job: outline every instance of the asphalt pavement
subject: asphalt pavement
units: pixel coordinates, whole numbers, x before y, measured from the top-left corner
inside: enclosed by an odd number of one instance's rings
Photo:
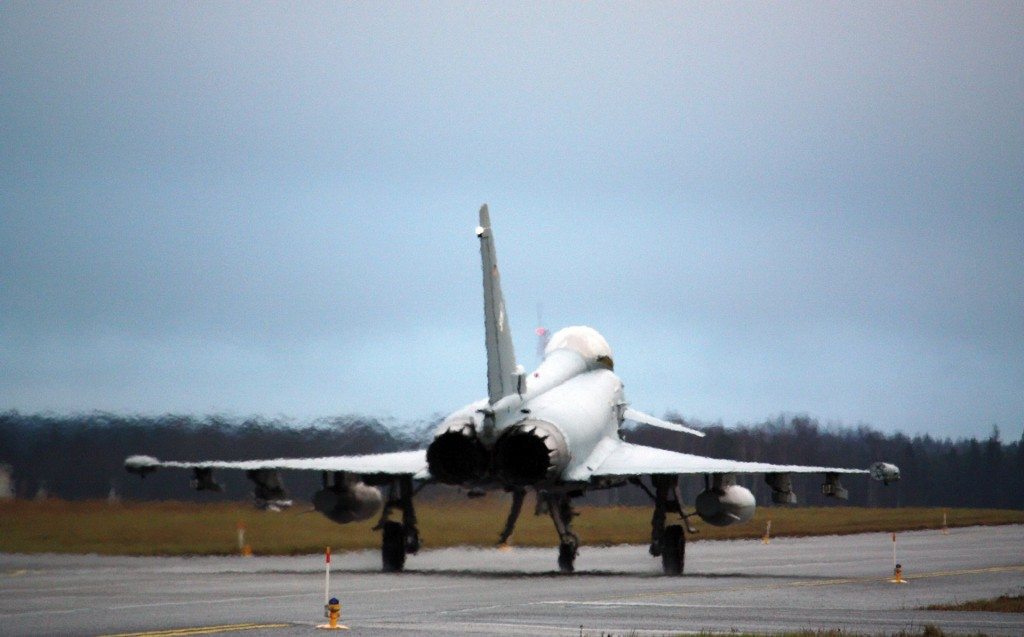
[[[740,631],[774,632],[786,630],[835,628],[856,634],[917,632],[930,623],[951,634],[1024,635],[1024,614],[924,611],[923,606],[1024,593],[1024,526],[953,528],[947,536],[936,530],[898,534],[897,550],[907,584],[891,584],[892,542],[889,533],[774,539],[768,544],[753,540],[693,542],[688,545],[685,576],[662,577],[658,560],[649,556],[645,546],[582,547],[575,575],[558,574],[555,549],[425,549],[409,559],[404,574],[382,574],[376,550],[333,555],[330,591],[342,601],[342,621],[356,635],[660,635]],[[0,632],[4,635],[106,635],[136,633],[164,637],[207,634],[282,635],[316,634],[315,625],[324,622],[324,556],[151,558],[0,554]]]

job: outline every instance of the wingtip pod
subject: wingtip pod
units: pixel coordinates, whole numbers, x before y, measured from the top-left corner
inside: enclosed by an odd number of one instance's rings
[[[125,469],[130,473],[136,474],[144,477],[145,475],[154,471],[159,467],[160,461],[154,457],[146,455],[133,455],[125,459],[124,464]]]
[[[880,462],[876,462],[871,465],[869,469],[871,477],[877,481],[881,481],[886,485],[900,480],[901,476],[899,467],[890,463]]]

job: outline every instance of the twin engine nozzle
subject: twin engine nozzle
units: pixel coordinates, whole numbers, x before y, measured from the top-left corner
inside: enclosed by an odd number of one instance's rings
[[[429,471],[434,478],[444,483],[458,485],[477,481],[486,474],[490,463],[490,454],[477,437],[475,427],[472,422],[450,424],[444,431],[437,434],[427,450],[427,459]]]
[[[450,484],[468,484],[495,481],[518,486],[526,486],[556,481],[569,463],[570,456],[565,439],[558,427],[546,421],[526,419],[504,430],[492,449],[487,449],[479,439],[473,422],[454,423],[438,434],[427,450],[427,459],[430,472],[435,479]]]

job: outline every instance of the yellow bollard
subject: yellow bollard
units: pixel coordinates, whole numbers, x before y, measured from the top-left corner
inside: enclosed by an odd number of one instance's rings
[[[316,627],[320,629],[337,630],[349,630],[349,627],[339,623],[341,612],[341,606],[338,598],[331,598],[325,606],[325,614],[328,618],[329,623],[319,625]]]
[[[327,608],[329,619],[329,627],[332,629],[337,629],[340,616],[341,606],[339,602],[336,598],[332,598],[327,606]]]
[[[763,544],[768,544],[770,541],[770,536],[771,520],[767,520],[764,534],[762,540]]]
[[[889,580],[891,583],[904,584],[909,583],[903,577],[902,572],[902,568],[901,564],[896,564],[894,569],[894,573],[893,578]]]
[[[941,531],[943,535],[949,535],[949,530],[947,524],[947,514],[944,510],[943,515],[943,519],[942,524]]]

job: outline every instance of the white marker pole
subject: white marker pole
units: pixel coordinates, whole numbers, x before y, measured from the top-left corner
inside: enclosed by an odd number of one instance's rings
[[[325,609],[329,601],[329,587],[330,577],[331,559],[330,547],[326,547],[325,560],[325,599],[324,597]]]
[[[895,531],[892,534],[893,564],[894,572],[897,564],[896,545],[897,540]]]

